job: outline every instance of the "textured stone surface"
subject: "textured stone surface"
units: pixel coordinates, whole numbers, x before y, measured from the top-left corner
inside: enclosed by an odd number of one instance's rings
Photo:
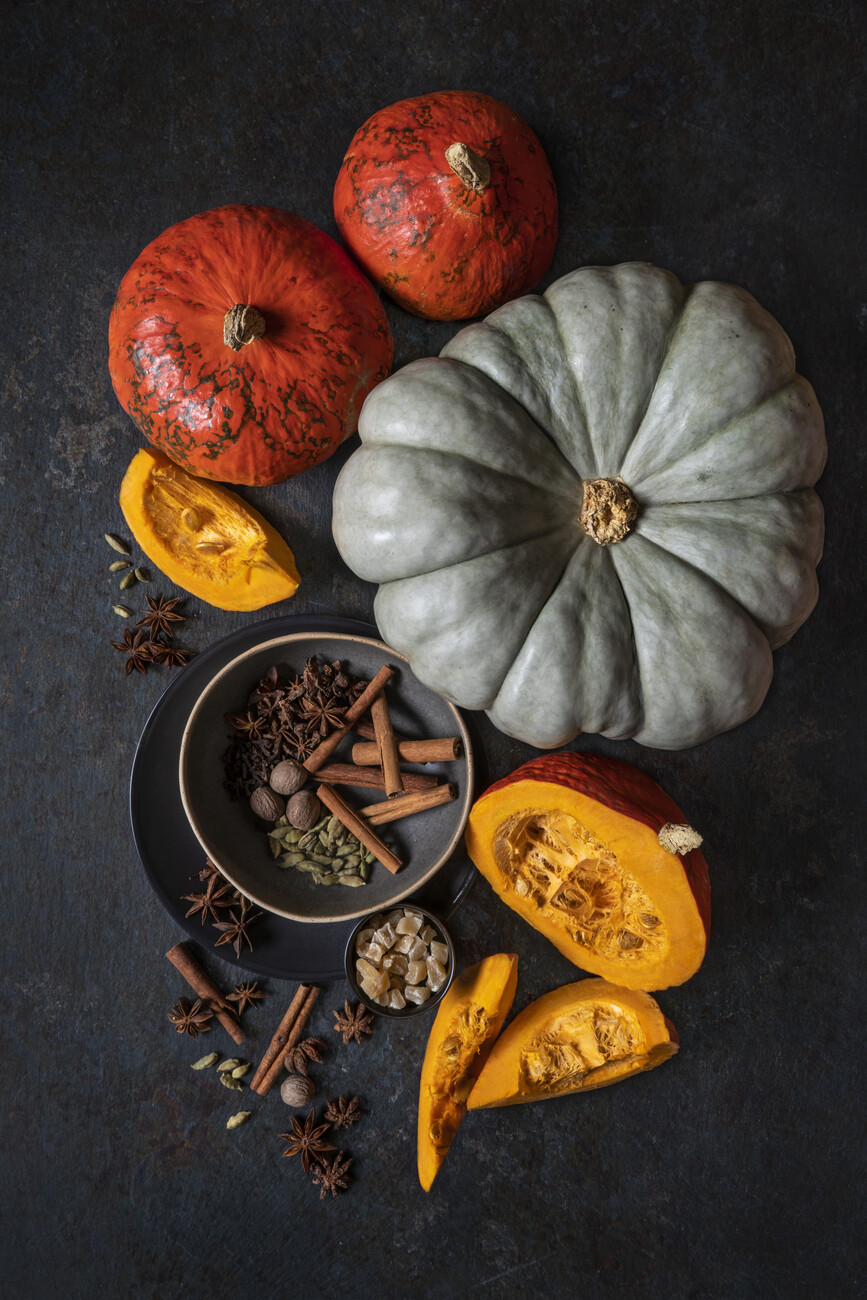
[[[863,260],[863,16],[855,3],[617,2],[289,5],[276,0],[130,4],[13,2],[4,14],[2,427],[3,649],[0,677],[7,751],[2,773],[5,944],[2,1269],[8,1293],[24,1296],[269,1296],[748,1297],[857,1294],[861,1256],[858,1022],[862,1019],[864,900],[860,815],[863,798],[863,365],[867,299]],[[415,1093],[426,1023],[379,1024],[367,1046],[343,1046],[328,1025],[345,989],[335,985],[321,996],[310,1029],[330,1041],[317,1075],[327,1095],[357,1090],[368,1114],[346,1137],[358,1179],[350,1194],[325,1204],[280,1149],[288,1113],[276,1093],[252,1104],[187,1068],[204,1051],[231,1047],[219,1029],[194,1044],[173,1034],[164,1014],[183,988],[162,954],[181,934],[153,900],[131,845],[125,798],[134,745],[166,674],[126,680],[108,642],[116,631],[104,530],[124,531],[115,497],[138,438],[110,392],[105,333],[115,287],[139,249],[174,220],[223,202],[259,201],[293,209],[332,232],[331,186],[345,146],[364,118],[387,101],[436,88],[475,88],[505,99],[531,122],[547,149],[560,190],[562,235],[549,280],[584,262],[652,259],[686,280],[712,276],[743,284],[785,325],[827,416],[831,461],[820,487],[829,523],[818,610],[777,658],[774,684],[760,715],[736,732],[679,755],[579,740],[636,762],[662,782],[705,835],[714,891],[713,946],[697,978],[658,999],[681,1031],[682,1053],[663,1069],[618,1087],[546,1105],[475,1114],[465,1125],[430,1197],[418,1190],[414,1166]],[[344,569],[329,536],[329,492],[352,443],[328,463],[279,488],[246,493],[290,538],[304,579],[292,609],[370,618],[373,591]],[[497,949],[520,953],[518,1006],[575,975],[572,967],[478,884],[451,924],[464,963]],[[399,364],[440,349],[454,327],[419,322],[390,307]],[[190,601],[189,645],[203,648],[247,619]],[[491,772],[497,777],[531,755],[480,720]],[[292,990],[273,983],[248,1054],[257,1058]],[[227,1115],[252,1107],[252,1121],[227,1134]]]

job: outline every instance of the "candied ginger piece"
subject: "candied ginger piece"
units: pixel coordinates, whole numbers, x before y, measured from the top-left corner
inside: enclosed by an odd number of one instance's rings
[[[404,915],[404,910],[401,908],[397,908],[389,913],[385,919],[385,923],[390,925],[395,928]]]
[[[405,935],[400,937],[394,945],[393,951],[398,954],[404,955],[408,955],[416,940],[411,936]]]
[[[420,1005],[428,1000],[431,991],[428,987],[420,985],[408,985],[405,991],[405,996],[406,1000],[414,1003]]]
[[[429,957],[426,962],[427,978],[427,982],[432,991],[438,991],[446,979],[446,971],[440,962],[435,957]]]
[[[385,949],[379,944],[374,941],[369,944],[366,952],[362,954],[365,957],[372,963],[378,967],[380,964],[385,953]]]
[[[420,932],[420,937],[428,946],[436,937],[437,931],[430,925],[425,925]]]
[[[382,968],[387,970],[391,973],[397,975],[405,975],[408,967],[408,958],[404,955],[393,951],[386,954],[382,961]]]
[[[396,927],[397,933],[416,936],[421,928],[421,919],[417,916],[412,916],[408,915],[403,917],[398,922]]]
[[[414,985],[420,984],[426,977],[427,973],[427,967],[425,961],[409,961],[406,977],[407,983]]]
[[[433,942],[430,946],[430,955],[443,965],[447,967],[448,962],[449,952],[447,945],[439,942]]]
[[[360,980],[369,979],[380,974],[379,967],[372,965],[367,959],[361,958],[356,962],[356,974]]]
[[[356,941],[356,951],[360,952],[362,948],[367,946],[372,939],[375,932],[373,928],[366,928],[358,934]]]
[[[378,1005],[383,1006],[388,1006],[390,1005],[388,993],[383,993],[373,997],[373,1001]]]
[[[385,950],[391,949],[394,945],[397,937],[393,928],[390,924],[386,923],[376,931],[373,941],[379,944]]]
[[[417,961],[423,958],[427,955],[427,945],[421,939],[416,936],[413,940],[408,952],[408,955],[411,961]]]
[[[387,1005],[391,1008],[400,1010],[406,1006],[406,1001],[401,991],[396,988],[392,988],[389,994]]]

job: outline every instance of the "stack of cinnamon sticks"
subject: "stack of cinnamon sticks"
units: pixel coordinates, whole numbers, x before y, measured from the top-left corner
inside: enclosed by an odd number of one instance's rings
[[[449,783],[440,784],[434,776],[402,771],[401,761],[419,764],[454,760],[462,756],[463,748],[459,737],[451,737],[412,741],[398,738],[393,729],[385,693],[386,684],[394,675],[394,670],[386,665],[381,669],[346,713],[343,725],[328,735],[304,762],[304,767],[321,782],[316,793],[320,800],[390,872],[395,873],[402,865],[400,859],[381,841],[372,828],[454,800],[457,793],[455,786]],[[384,790],[386,799],[354,811],[334,789],[335,784]],[[336,748],[352,730],[363,739],[352,747],[352,763],[328,763]],[[363,721],[369,709],[371,722]]]

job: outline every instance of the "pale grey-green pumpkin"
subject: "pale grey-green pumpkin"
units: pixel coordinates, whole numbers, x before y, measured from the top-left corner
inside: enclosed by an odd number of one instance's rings
[[[374,609],[382,637],[408,657],[418,678],[462,707],[486,710],[499,729],[541,748],[559,746],[585,730],[671,750],[693,745],[752,716],[772,680],[772,649],[786,641],[807,617],[818,598],[815,567],[822,553],[823,511],[813,488],[827,455],[822,418],[812,387],[796,373],[792,343],[774,319],[744,290],[714,281],[683,287],[673,275],[650,265],[630,263],[610,268],[582,268],[555,282],[544,295],[520,298],[458,333],[438,357],[413,362],[380,385],[364,403],[359,428],[362,444],[341,472],[334,495],[334,535],[342,556],[358,576],[381,584]],[[604,515],[579,521],[582,504],[620,479],[638,513],[622,540],[611,540]]]

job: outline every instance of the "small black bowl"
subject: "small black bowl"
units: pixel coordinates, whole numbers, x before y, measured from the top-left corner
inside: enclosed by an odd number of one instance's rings
[[[371,1012],[390,1018],[403,1019],[425,1013],[438,1005],[450,986],[455,976],[455,952],[452,938],[440,919],[434,914],[409,899],[405,899],[393,907],[370,912],[356,924],[349,936],[345,951],[344,962],[346,975],[355,997]],[[355,971],[356,952],[355,947],[358,934],[368,926],[369,917],[387,914],[398,909],[414,911],[422,916],[437,932],[448,949],[449,962],[446,980],[440,989],[421,1004],[407,1003],[403,1009],[390,1008],[378,1005],[364,993],[358,982]]]

